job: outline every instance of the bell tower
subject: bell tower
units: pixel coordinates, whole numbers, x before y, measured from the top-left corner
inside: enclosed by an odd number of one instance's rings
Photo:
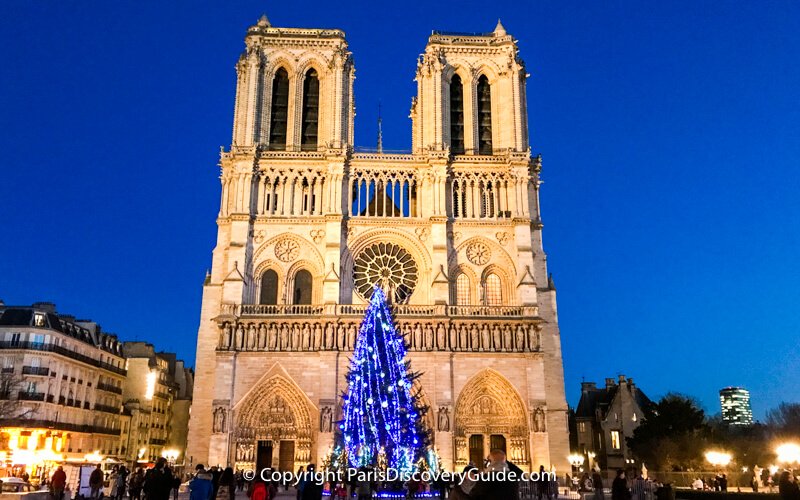
[[[354,71],[351,55],[343,31],[335,29],[298,29],[273,27],[265,15],[248,30],[245,40],[245,49],[236,65],[237,79],[232,146],[260,146],[272,151],[316,151],[321,148],[343,149],[352,144],[353,132],[353,98],[352,87]]]
[[[434,31],[429,39],[424,53],[419,57],[416,76],[418,91],[412,105],[413,135],[413,152],[450,150],[455,155],[490,155],[500,152],[523,152],[528,149],[527,108],[525,91],[526,75],[524,64],[519,56],[516,42],[499,21],[493,32],[485,33],[454,33]]]

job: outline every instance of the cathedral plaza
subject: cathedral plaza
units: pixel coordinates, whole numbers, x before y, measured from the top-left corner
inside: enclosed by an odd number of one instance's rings
[[[412,151],[403,154],[383,152],[379,136],[377,149],[367,152],[353,148],[355,64],[343,31],[332,29],[275,27],[265,16],[247,30],[244,48],[236,65],[237,82],[231,146],[220,152],[221,196],[211,270],[205,278],[197,344],[196,380],[186,456],[194,463],[230,465],[236,469],[294,470],[310,463],[321,464],[332,451],[349,362],[374,286],[387,291],[399,330],[405,335],[412,367],[421,373],[413,388],[429,409],[425,416],[433,447],[445,470],[461,470],[470,463],[481,464],[492,449],[500,449],[525,472],[547,467],[569,471],[568,423],[555,288],[548,275],[539,201],[541,158],[530,153],[525,68],[515,38],[499,23],[487,33],[432,32],[418,60],[415,79],[418,92],[411,99]]]

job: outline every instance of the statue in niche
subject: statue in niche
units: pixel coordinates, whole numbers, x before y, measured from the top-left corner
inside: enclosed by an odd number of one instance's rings
[[[439,323],[437,326],[436,331],[437,342],[436,347],[440,350],[445,350],[447,347],[446,343],[447,337],[447,333],[445,328],[443,324]]]
[[[503,345],[501,336],[502,336],[501,332],[497,325],[493,325],[491,328],[492,337],[493,341],[493,349],[496,351],[502,351],[504,347]]]
[[[347,337],[348,339],[347,344],[348,350],[353,350],[354,348],[358,331],[356,324],[350,323],[347,328]]]
[[[265,324],[261,323],[258,328],[257,343],[257,349],[262,350],[266,347],[266,329]]]
[[[488,326],[484,324],[481,330],[481,351],[490,351],[492,350],[490,334]]]
[[[333,428],[333,412],[331,406],[326,406],[321,409],[320,420],[320,432],[332,432]]]
[[[244,338],[245,334],[243,324],[239,323],[236,330],[235,345],[235,350],[243,350],[244,344]]]
[[[470,329],[470,343],[472,351],[476,351],[480,349],[480,335],[477,327],[474,323]]]
[[[304,323],[302,330],[302,350],[311,350],[311,331],[309,327],[308,323]]]
[[[319,324],[320,323],[315,323],[314,327],[313,340],[313,350],[317,351],[320,350],[320,345],[322,333],[322,329]]]
[[[531,351],[538,350],[539,346],[538,333],[536,327],[531,325],[528,329],[528,338],[529,348]]]
[[[546,430],[545,415],[544,411],[542,407],[538,407],[534,410],[533,421],[534,432],[545,432]]]
[[[226,416],[226,410],[222,407],[217,407],[213,413],[213,427],[212,431],[216,433],[220,433],[225,432]]]
[[[252,323],[248,325],[247,336],[247,350],[254,350],[256,343],[256,325]]]
[[[274,323],[270,323],[268,329],[268,350],[274,351],[278,349],[278,333]]]
[[[426,324],[424,330],[424,349],[429,351],[434,348],[434,333],[432,328],[430,324]]]
[[[329,322],[326,325],[325,330],[325,334],[324,349],[329,350],[333,348],[334,342],[334,337],[335,333],[333,324]]]
[[[288,327],[285,323],[280,326],[280,334],[279,341],[278,350],[284,351],[285,350],[289,350],[289,336]]]
[[[515,336],[515,345],[517,351],[524,351],[524,346],[525,342],[524,338],[524,334],[521,329],[518,328],[513,332],[510,333]]]
[[[449,432],[450,428],[449,409],[446,407],[440,407],[438,413],[438,430],[442,432]]]

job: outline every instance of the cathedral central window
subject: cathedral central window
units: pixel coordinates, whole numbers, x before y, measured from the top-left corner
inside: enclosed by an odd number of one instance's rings
[[[401,246],[391,243],[377,243],[368,247],[359,253],[354,262],[354,279],[356,291],[366,300],[370,299],[375,285],[394,293],[394,300],[398,303],[405,303],[413,293],[418,279],[418,269],[417,264],[411,255]]]

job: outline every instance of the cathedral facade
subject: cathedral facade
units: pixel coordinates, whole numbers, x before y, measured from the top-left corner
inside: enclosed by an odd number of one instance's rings
[[[232,145],[220,158],[222,192],[212,267],[205,280],[197,347],[196,378],[187,456],[194,464],[229,464],[237,468],[271,467],[286,470],[321,461],[331,450],[350,354],[373,287],[377,284],[391,291],[397,323],[409,340],[412,369],[422,372],[416,387],[429,410],[425,418],[444,466],[451,470],[482,460],[491,448],[501,448],[526,471],[542,465],[568,470],[568,427],[555,289],[547,275],[538,198],[541,159],[531,156],[527,126],[526,73],[516,42],[499,23],[493,32],[474,34],[433,32],[416,66],[417,96],[412,99],[412,151],[408,155],[353,151],[354,63],[342,30],[276,28],[264,17],[246,33],[245,49],[236,66],[237,80]]]

